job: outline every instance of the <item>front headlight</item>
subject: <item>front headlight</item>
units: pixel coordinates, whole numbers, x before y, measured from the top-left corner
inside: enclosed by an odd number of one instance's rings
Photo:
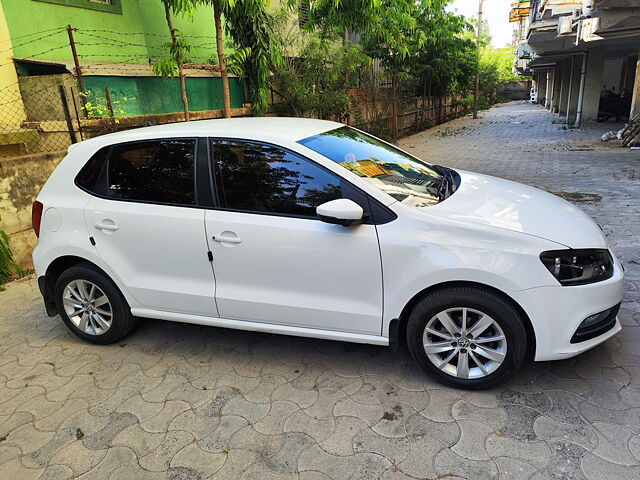
[[[569,249],[543,252],[540,256],[541,261],[555,278],[564,286],[582,285],[602,281],[612,277],[613,273],[613,260],[611,255],[607,249]]]

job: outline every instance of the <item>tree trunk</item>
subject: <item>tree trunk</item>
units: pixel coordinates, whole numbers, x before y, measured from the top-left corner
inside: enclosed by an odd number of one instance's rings
[[[183,71],[182,58],[175,58],[178,67],[180,82],[181,93],[184,110],[184,117],[185,121],[189,121],[189,108],[187,96],[186,92],[186,88],[185,75]],[[169,28],[171,37],[172,44],[175,45],[177,40],[174,27],[173,27],[171,15],[168,3],[164,0],[163,2],[165,9],[165,13],[167,24]]]
[[[225,118],[231,118],[230,94],[229,87],[228,74],[226,70],[226,62],[223,47],[223,36],[221,24],[221,15],[219,6],[217,1],[213,1],[214,11],[214,15],[216,34],[216,44],[218,57],[218,61],[221,75],[224,115]]]
[[[398,113],[397,90],[397,78],[395,72],[392,76],[392,133],[392,138],[394,142],[398,139]]]
[[[181,62],[178,62],[179,75],[182,100],[184,108],[184,115],[185,121],[189,121],[190,119],[188,100],[186,92],[186,80],[185,75],[183,71],[183,67]]]

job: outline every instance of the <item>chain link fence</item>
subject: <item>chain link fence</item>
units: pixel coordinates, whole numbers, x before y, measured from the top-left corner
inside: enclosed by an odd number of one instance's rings
[[[0,158],[12,157],[38,153],[65,151],[70,144],[80,140],[79,133],[78,107],[73,89],[63,83],[44,83],[40,77],[35,77],[36,81],[28,81],[30,77],[0,91]]]

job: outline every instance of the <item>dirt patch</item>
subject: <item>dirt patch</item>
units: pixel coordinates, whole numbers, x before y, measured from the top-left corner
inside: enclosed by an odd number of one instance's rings
[[[385,411],[382,417],[383,420],[393,421],[399,419],[402,413],[402,407],[399,405],[397,405],[393,407],[391,411]]]
[[[602,201],[602,197],[598,194],[593,193],[573,192],[556,191],[548,190],[548,192],[560,197],[570,202],[575,203],[598,202]]]

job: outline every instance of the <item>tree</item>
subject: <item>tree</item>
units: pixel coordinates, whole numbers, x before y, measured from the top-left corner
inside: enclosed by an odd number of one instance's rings
[[[184,117],[185,121],[189,121],[189,108],[186,87],[185,75],[183,69],[183,65],[187,60],[192,47],[183,37],[178,34],[178,30],[173,27],[172,14],[181,13],[183,14],[191,12],[191,3],[187,0],[161,0],[164,7],[166,20],[170,33],[171,41],[164,45],[169,50],[170,58],[157,61],[153,63],[153,69],[155,74],[166,78],[178,75],[180,80],[181,93],[184,110]]]
[[[475,44],[471,37],[472,31],[472,25],[463,17],[445,11],[446,0],[431,0],[420,5],[417,26],[425,35],[425,42],[422,48],[417,51],[411,60],[410,74],[416,81],[416,93],[425,97],[435,94],[439,96],[458,93],[467,90],[471,87],[471,81],[477,67]]]
[[[200,4],[208,5],[213,8],[216,39],[216,47],[221,78],[223,97],[224,118],[231,118],[230,93],[228,75],[230,69],[235,73],[244,75],[248,83],[255,114],[260,115],[267,109],[267,93],[269,86],[269,70],[272,65],[277,65],[281,58],[271,40],[271,27],[270,18],[267,12],[268,0],[163,0],[177,3],[176,10],[182,12],[190,12],[195,5]],[[229,57],[231,61],[228,65],[223,46],[224,37],[222,27],[223,17],[226,29],[230,34],[238,50]]]
[[[267,4],[259,0],[237,0],[236,8],[227,10],[225,16],[227,29],[237,50],[230,57],[228,68],[234,73],[247,82],[252,109],[254,116],[260,116],[269,108],[268,95],[270,88],[270,72],[282,68],[284,61],[280,49],[274,37],[274,21],[272,15],[267,12]]]
[[[370,63],[370,58],[360,51],[358,47],[347,42],[339,42],[339,35],[332,29],[322,31],[312,30],[301,32],[293,22],[288,9],[281,9],[275,16],[275,40],[279,49],[286,55],[281,67],[274,69],[274,82],[276,91],[281,98],[288,113],[301,117],[310,116],[326,119],[335,118],[344,120],[348,117],[351,98],[347,91],[356,86],[355,73],[364,66]]]
[[[494,50],[490,45],[486,45],[481,52],[479,67],[480,87],[480,93],[479,100],[480,108],[487,108],[492,104],[496,103],[499,99],[496,94],[497,90],[502,86],[511,81],[523,79],[515,75],[512,70],[513,64],[513,50],[510,46]]]
[[[361,32],[362,43],[365,51],[372,57],[381,59],[384,67],[391,74],[392,82],[392,139],[398,139],[398,78],[406,73],[409,65],[408,61],[413,54],[422,48],[426,40],[426,36],[424,32],[417,28],[418,8],[420,4],[413,0],[380,0],[379,4],[373,9],[367,29]]]
[[[218,62],[221,75],[221,79],[223,96],[223,106],[225,118],[231,118],[230,94],[228,78],[228,74],[226,66],[226,60],[223,47],[223,35],[221,23],[221,14],[224,9],[230,9],[235,2],[235,0],[210,0],[210,3],[213,7],[216,38],[216,46],[218,58]]]

